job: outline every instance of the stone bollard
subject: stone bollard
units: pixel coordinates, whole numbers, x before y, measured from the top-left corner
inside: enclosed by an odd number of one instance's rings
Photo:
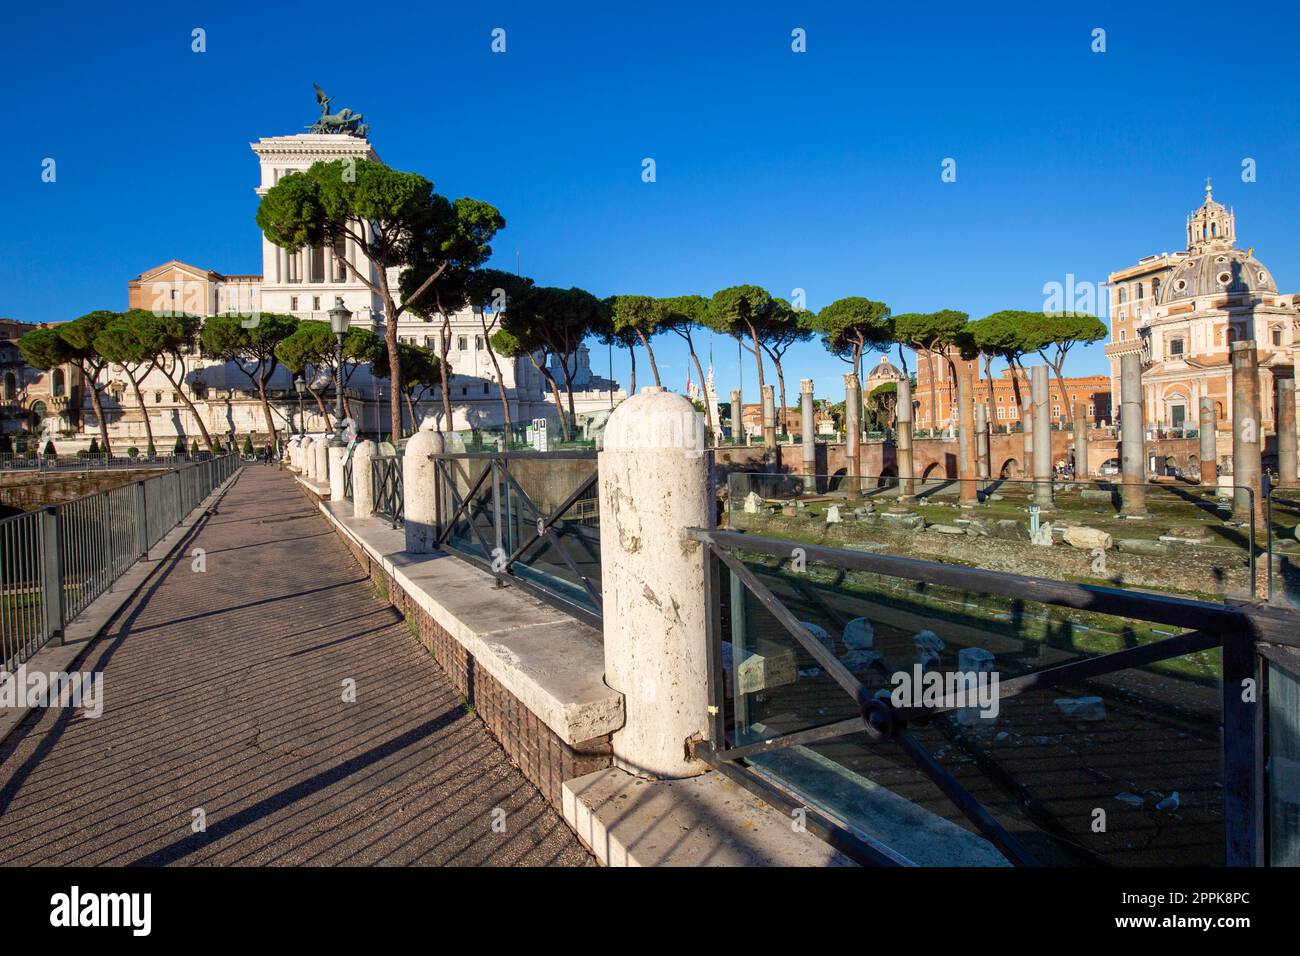
[[[371,461],[377,456],[378,450],[376,443],[368,439],[357,443],[352,457],[353,518],[369,517],[373,514],[375,506],[374,484]]]
[[[346,444],[341,443],[337,444],[327,443],[330,492],[330,499],[334,502],[339,502],[345,500],[345,486],[344,457],[346,453]]]
[[[1276,408],[1275,416],[1280,487],[1295,488],[1300,482],[1297,477],[1297,442],[1294,368],[1290,366],[1279,366],[1274,369],[1275,395]]]
[[[1033,421],[1034,499],[1041,511],[1053,508],[1051,445],[1051,432],[1049,418],[1049,392],[1048,369],[1044,364],[1032,367],[1032,385]]]
[[[681,777],[703,773],[708,767],[687,757],[688,741],[707,736],[706,618],[705,547],[685,537],[686,528],[710,526],[711,507],[702,418],[686,398],[657,389],[648,389],[619,404],[608,421],[599,458],[599,483],[605,683],[624,695],[625,723],[611,738],[615,764],[631,772],[656,777]]]
[[[1132,516],[1146,515],[1145,427],[1141,378],[1141,353],[1129,352],[1121,355],[1120,370],[1121,400],[1121,484],[1122,514]]]
[[[1208,396],[1202,396],[1199,401],[1198,414],[1200,483],[1217,487],[1217,431],[1216,412],[1213,399]]]
[[[800,381],[801,397],[801,426],[802,460],[805,492],[816,493],[816,456],[814,414],[814,384],[812,379],[805,379]]]
[[[315,442],[309,438],[304,440],[301,452],[301,475],[308,480],[313,480],[314,476],[314,466],[315,462],[313,446]]]
[[[443,434],[435,429],[432,417],[407,442],[403,457],[403,496],[405,539],[405,551],[414,554],[426,554],[436,551],[435,544],[439,530],[439,493],[436,464],[429,456],[442,453],[446,447]]]
[[[313,444],[314,469],[315,481],[320,484],[329,484],[329,474],[328,441],[323,438]]]
[[[299,466],[299,459],[298,455],[300,440],[299,436],[295,436],[290,439],[287,449],[287,455],[289,467],[292,470],[297,471]]]
[[[968,371],[958,377],[958,390],[959,452],[958,459],[959,501],[961,505],[968,507],[979,502],[978,491],[976,459],[976,446],[973,389],[973,377]]]
[[[1252,341],[1236,341],[1231,344],[1230,355],[1232,374],[1232,445],[1234,498],[1233,519],[1240,522],[1250,521],[1253,507],[1256,515],[1262,515],[1263,507],[1261,479],[1262,469],[1261,451],[1262,445],[1258,365],[1256,344]]]

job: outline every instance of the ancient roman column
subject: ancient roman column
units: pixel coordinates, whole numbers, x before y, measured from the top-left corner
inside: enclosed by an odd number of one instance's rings
[[[1200,483],[1210,485],[1217,485],[1217,426],[1214,400],[1209,395],[1202,395],[1199,401],[1199,447]]]
[[[816,455],[814,425],[814,384],[812,379],[805,379],[800,381],[801,409],[801,427],[802,459],[805,489],[810,492],[816,492]]]
[[[771,385],[764,385],[762,389],[762,400],[763,438],[765,451],[772,451],[776,448],[777,442],[776,414],[775,405],[775,387]]]
[[[1047,366],[1039,364],[1033,367],[1032,376],[1034,491],[1034,499],[1041,511],[1053,507],[1051,445],[1051,432],[1049,420],[1049,383]]]
[[[1251,520],[1252,508],[1262,514],[1261,457],[1260,396],[1256,344],[1252,341],[1236,341],[1231,344],[1232,385],[1233,391],[1232,426],[1232,438],[1234,501],[1233,518],[1237,521]]]
[[[1021,421],[1023,440],[1023,466],[1021,472],[1022,479],[1027,479],[1033,476],[1033,409],[1032,400],[1026,400],[1021,409]]]
[[[912,445],[914,412],[910,388],[910,380],[905,377],[897,382],[896,429],[896,456],[899,485],[898,494],[900,503],[911,500],[914,493],[914,462]]]
[[[741,390],[731,390],[731,432],[733,444],[744,444],[743,410]]]
[[[1089,474],[1089,445],[1088,424],[1086,412],[1086,403],[1081,403],[1076,404],[1074,419],[1075,475],[1075,480],[1082,480],[1087,478]]]
[[[1141,355],[1137,352],[1129,352],[1121,355],[1120,372],[1121,398],[1120,420],[1121,482],[1122,514],[1138,516],[1146,514],[1145,500],[1146,494],[1145,428],[1141,376]]]
[[[1294,368],[1290,366],[1281,366],[1274,369],[1276,411],[1275,416],[1279,470],[1279,486],[1293,488],[1300,484],[1297,474],[1297,442]]]
[[[975,408],[976,446],[977,470],[978,477],[982,479],[988,479],[991,473],[989,424],[988,417],[988,407],[979,403]]]
[[[408,553],[419,554],[431,553],[436,550],[435,543],[439,530],[439,497],[441,490],[438,486],[436,464],[429,456],[442,453],[446,446],[443,434],[435,429],[431,415],[416,433],[407,441],[402,460],[405,549]]]
[[[623,695],[625,723],[612,737],[614,763],[634,773],[654,777],[683,777],[705,772],[708,766],[687,756],[688,741],[708,736],[706,632],[709,613],[704,545],[686,536],[687,529],[709,527],[712,512],[702,418],[684,396],[649,389],[619,404],[608,420],[598,464],[605,682]]]
[[[860,395],[859,379],[856,373],[845,373],[843,377],[846,397],[845,404],[845,419],[846,439],[845,446],[847,482],[846,489],[851,495],[860,492],[860,457],[859,440],[860,436],[859,403],[854,400],[854,395]]]
[[[958,477],[959,481],[959,500],[963,507],[979,503],[976,465],[976,446],[973,389],[973,376],[968,372],[964,372],[958,377],[959,461]]]

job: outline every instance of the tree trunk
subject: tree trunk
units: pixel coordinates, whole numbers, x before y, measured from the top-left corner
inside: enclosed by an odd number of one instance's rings
[[[568,422],[565,415],[563,403],[558,384],[554,377],[546,367],[545,361],[540,364],[530,355],[530,359],[543,377],[550,386],[556,406],[557,412],[561,422],[562,435],[565,441],[569,440],[570,435]]]
[[[574,404],[572,377],[572,373],[568,364],[568,359],[562,356],[561,359],[561,367],[565,382],[570,421],[576,429],[576,414]],[[573,354],[576,363],[576,350]]]
[[[631,363],[630,386],[629,392],[627,393],[629,397],[636,394],[636,372],[635,349],[634,344],[629,344],[629,350]]]
[[[398,346],[397,317],[397,307],[384,280],[385,321],[385,339],[389,361],[389,378],[391,387],[390,398],[390,427],[394,441],[401,435],[401,392],[403,387]]]
[[[412,432],[418,430],[419,424],[417,420],[416,410],[409,392],[404,392],[405,401],[412,424]]]
[[[266,377],[259,373],[256,381],[259,396],[263,409],[269,437],[269,444],[273,449],[276,444],[278,435],[266,390]]]
[[[989,399],[988,414],[986,417],[986,422],[991,432],[995,426],[995,389],[991,374],[991,369],[992,355],[985,354],[983,358],[984,370],[984,376],[986,380]]]
[[[662,387],[660,376],[654,354],[647,338],[639,328],[633,328],[637,336],[646,350],[649,358],[655,383],[657,387]]]
[[[306,391],[311,395],[315,402],[321,415],[323,416],[325,423],[325,430],[330,430],[332,426],[328,409],[319,393],[309,387]],[[305,430],[305,421],[302,425],[303,432]]]
[[[751,323],[747,321],[746,323],[749,329],[753,343],[753,349],[757,365],[760,405],[760,418],[764,395],[765,381],[762,357],[762,349],[755,326]]]
[[[1020,376],[1022,369],[1018,368],[1018,363],[1014,357],[1008,357],[1007,362],[1010,369],[1014,395],[1017,408],[1022,410],[1024,405],[1020,383]]]
[[[778,388],[780,395],[780,416],[778,420],[778,434],[789,434],[787,423],[787,409],[782,365],[779,359],[773,356],[773,360],[778,376]]]
[[[1063,355],[1059,364],[1054,364],[1043,355],[1044,361],[1054,373],[1060,393],[1061,404],[1057,419],[1059,423],[1064,424],[1068,416],[1072,414],[1071,405],[1065,386],[1063,371],[1064,359]]]
[[[713,407],[709,397],[702,368],[698,356],[693,347],[693,342],[688,333],[686,337],[689,352],[700,378],[706,422],[710,442],[714,441],[715,431],[713,421]]]
[[[149,415],[139,386],[139,382],[128,371],[128,378],[130,379],[135,396],[140,407],[143,418],[147,439],[147,447],[154,447],[154,439]]]
[[[444,418],[443,431],[448,432],[453,431],[453,413],[450,396],[450,379],[449,364],[447,357],[450,350],[450,320],[448,315],[443,314],[442,333],[440,337],[439,372]]]
[[[932,403],[932,411],[930,429],[932,438],[937,433],[938,425],[937,387],[935,382],[933,354],[931,350],[927,348],[925,352],[927,371],[930,385],[929,389]]]
[[[206,445],[209,451],[215,454],[215,447],[201,416],[186,392],[184,387],[183,360],[176,358],[176,366],[183,370],[178,381],[164,370],[164,376],[176,387],[177,393],[194,418]]]
[[[83,375],[90,385],[91,391],[92,406],[99,421],[100,430],[104,453],[111,456],[111,449],[106,422],[100,398],[100,391],[95,378],[87,374],[83,368]]]
[[[496,373],[499,396],[502,403],[504,424],[506,428],[507,435],[506,439],[509,443],[512,429],[512,419],[502,370],[497,355],[490,342],[491,335],[482,311],[480,311],[480,320],[484,335],[484,341],[487,346],[490,358]]]

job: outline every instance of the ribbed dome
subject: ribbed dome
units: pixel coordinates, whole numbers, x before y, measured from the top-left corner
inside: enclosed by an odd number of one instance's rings
[[[1275,293],[1277,288],[1273,278],[1264,265],[1245,251],[1233,248],[1206,251],[1192,255],[1180,263],[1162,286],[1159,305],[1226,293]]]
[[[889,361],[887,355],[882,355],[880,361],[867,375],[867,382],[892,381],[899,381],[904,377],[901,371]]]

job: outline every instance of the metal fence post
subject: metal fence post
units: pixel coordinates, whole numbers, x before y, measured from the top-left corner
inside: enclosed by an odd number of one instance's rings
[[[47,633],[47,644],[54,646],[62,645],[64,629],[62,555],[59,514],[55,507],[43,508],[41,534],[42,546],[42,584],[44,617]]]
[[[1263,735],[1264,685],[1263,662],[1257,653],[1252,635],[1246,630],[1224,633],[1222,647],[1223,805],[1226,833],[1225,863],[1229,866],[1263,866],[1264,846],[1262,835],[1264,808]]]
[[[137,539],[137,552],[140,557],[146,557],[149,548],[147,504],[145,486],[145,481],[136,481],[135,500]]]

